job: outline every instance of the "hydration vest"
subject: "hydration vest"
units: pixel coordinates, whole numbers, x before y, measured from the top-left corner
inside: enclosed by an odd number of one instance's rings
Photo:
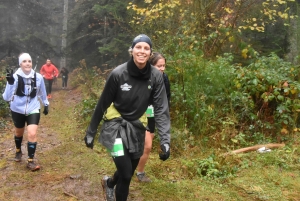
[[[25,86],[25,84],[22,76],[18,75],[17,74],[18,78],[18,84],[17,89],[15,94],[18,96],[25,96],[25,94],[23,90],[24,90]],[[34,73],[34,77],[32,78],[31,79],[31,91],[29,95],[27,96],[31,96],[29,97],[34,98],[36,95],[37,91],[36,88],[37,90],[36,83],[36,73]]]

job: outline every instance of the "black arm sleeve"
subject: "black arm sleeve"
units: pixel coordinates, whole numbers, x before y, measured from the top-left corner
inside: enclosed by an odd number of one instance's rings
[[[99,124],[103,117],[104,113],[114,100],[117,89],[117,83],[116,74],[112,71],[109,77],[108,78],[103,91],[99,99],[95,109],[89,126],[87,129],[86,134],[90,136],[95,137]]]
[[[160,143],[161,145],[166,143],[170,144],[170,117],[169,112],[168,101],[164,84],[163,76],[160,73],[160,77],[159,75],[155,76],[156,80],[154,89],[153,98],[153,104],[154,108],[155,120],[156,125],[160,139]]]

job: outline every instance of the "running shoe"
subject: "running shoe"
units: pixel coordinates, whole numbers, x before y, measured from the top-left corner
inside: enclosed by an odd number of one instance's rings
[[[20,162],[21,160],[22,155],[22,151],[18,151],[20,152],[16,152],[15,157],[15,159],[14,159],[16,162]]]
[[[104,197],[106,201],[115,201],[114,190],[114,188],[109,188],[107,184],[108,179],[110,179],[110,177],[106,176],[104,176],[101,183],[103,188],[104,193]]]
[[[36,171],[40,169],[40,166],[34,163],[34,161],[28,161],[27,166],[27,168],[31,170],[32,171]]]
[[[141,173],[136,174],[136,175],[138,179],[138,181],[143,182],[147,182],[145,183],[151,182],[151,179],[150,178],[146,176],[145,172]]]

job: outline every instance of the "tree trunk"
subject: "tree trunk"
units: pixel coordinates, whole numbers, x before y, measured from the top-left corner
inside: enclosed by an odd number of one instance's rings
[[[63,19],[63,31],[62,38],[61,55],[61,59],[60,68],[66,67],[66,62],[65,51],[67,44],[67,29],[68,25],[67,27],[68,19],[68,0],[64,0],[64,4]]]

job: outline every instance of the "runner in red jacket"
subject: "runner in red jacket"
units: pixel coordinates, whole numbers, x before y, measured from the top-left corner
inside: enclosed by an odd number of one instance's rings
[[[51,94],[52,88],[53,79],[58,77],[59,73],[58,69],[52,64],[50,59],[47,59],[46,64],[43,65],[40,70],[40,74],[44,77],[46,88],[47,93],[47,97],[48,99],[52,98]]]

